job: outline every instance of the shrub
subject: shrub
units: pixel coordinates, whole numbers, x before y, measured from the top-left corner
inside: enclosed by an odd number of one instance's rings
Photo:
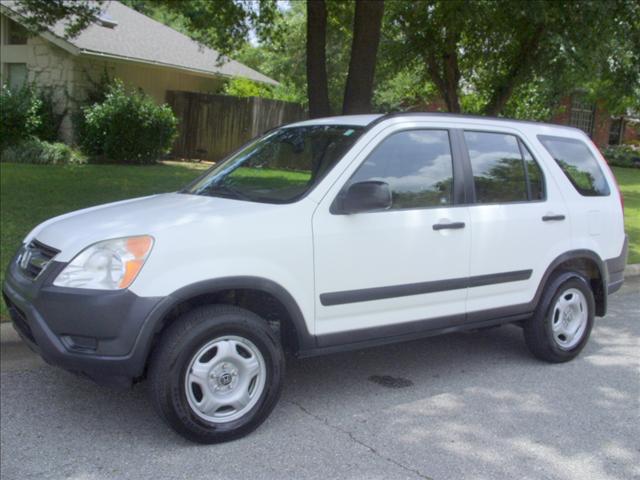
[[[66,112],[56,113],[51,92],[39,91],[32,85],[26,85],[18,90],[12,90],[6,85],[2,85],[0,95],[0,151],[8,146],[17,144],[33,136],[45,141],[54,142],[58,137],[59,126]]]
[[[62,121],[66,114],[67,110],[60,112],[56,111],[54,104],[53,95],[51,90],[37,92],[39,103],[37,114],[40,120],[39,124],[32,133],[39,139],[49,142],[56,142],[59,138],[58,134]]]
[[[605,148],[602,152],[608,163],[613,166],[635,168],[640,168],[640,145],[619,145],[617,146],[612,146]]]
[[[34,88],[27,86],[15,91],[10,90],[7,85],[2,85],[0,92],[0,151],[11,145],[15,145],[34,134],[41,126],[42,120],[39,114],[41,109],[42,103]]]
[[[121,82],[115,81],[109,87],[103,102],[82,108],[82,120],[78,126],[79,143],[86,153],[100,159],[122,163],[152,163],[162,155],[169,152],[177,132],[177,119],[168,105],[156,105],[153,100],[142,92],[127,91]]]
[[[1,153],[0,158],[1,162],[17,163],[46,164],[55,165],[64,164],[79,164],[86,163],[86,158],[81,154],[70,147],[62,143],[52,143],[32,137],[14,145],[6,147]]]

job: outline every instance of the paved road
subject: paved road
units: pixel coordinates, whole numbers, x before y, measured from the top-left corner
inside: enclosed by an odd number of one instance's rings
[[[196,446],[181,439],[159,421],[148,404],[144,386],[120,393],[108,390],[41,363],[19,344],[3,344],[1,379],[1,473],[3,479],[108,479],[217,478],[478,479],[640,479],[640,284],[637,280],[612,297],[609,317],[598,322],[589,345],[579,359],[564,365],[546,365],[529,357],[518,328],[510,326],[476,333],[456,334],[353,353],[290,362],[284,396],[270,418],[257,432],[236,442],[214,446]],[[369,378],[377,375],[409,380],[378,384]]]

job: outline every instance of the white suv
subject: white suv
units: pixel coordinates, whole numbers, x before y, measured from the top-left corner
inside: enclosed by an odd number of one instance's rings
[[[147,377],[156,411],[179,433],[197,442],[212,443],[239,437],[256,428],[275,407],[284,380],[284,351],[302,357],[508,323],[521,324],[527,346],[538,359],[560,363],[574,358],[587,343],[595,316],[605,316],[608,295],[622,286],[627,247],[621,197],[605,161],[586,135],[577,129],[534,123],[441,114],[393,114],[337,117],[306,121],[273,130],[238,150],[181,191],[103,205],[60,216],[37,226],[28,236],[9,269],[3,292],[15,326],[26,342],[46,360],[104,383],[128,385]]]

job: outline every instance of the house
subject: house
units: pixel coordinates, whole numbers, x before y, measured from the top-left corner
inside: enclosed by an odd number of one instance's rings
[[[221,63],[219,52],[202,46],[188,37],[114,0],[106,3],[105,8],[93,24],[74,38],[64,39],[64,24],[59,23],[48,31],[31,37],[21,25],[16,1],[0,0],[0,80],[15,89],[28,82],[34,83],[37,87],[51,92],[57,112],[64,115],[60,129],[60,136],[67,141],[73,140],[71,113],[77,105],[83,101],[105,72],[112,78],[117,77],[130,87],[140,88],[160,103],[165,103],[168,91],[181,91],[205,93],[219,92],[227,79],[240,77],[277,86],[276,81],[238,62],[228,59]]]
[[[579,128],[589,135],[595,144],[599,147],[603,147],[640,140],[640,126],[635,118],[628,116],[612,116],[603,106],[601,102],[590,102],[582,92],[577,91],[562,99],[558,113],[551,119],[552,123],[573,126]]]

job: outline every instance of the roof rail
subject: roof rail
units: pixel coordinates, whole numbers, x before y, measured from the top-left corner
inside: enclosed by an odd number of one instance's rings
[[[394,112],[385,114],[375,119],[366,126],[367,130],[382,122],[392,118],[400,117],[427,116],[449,118],[455,118],[496,121],[513,122],[527,124],[552,126],[576,130],[576,128],[571,126],[526,120],[513,119],[504,117],[485,116],[479,115],[444,112],[422,112],[413,111],[409,112]]]

